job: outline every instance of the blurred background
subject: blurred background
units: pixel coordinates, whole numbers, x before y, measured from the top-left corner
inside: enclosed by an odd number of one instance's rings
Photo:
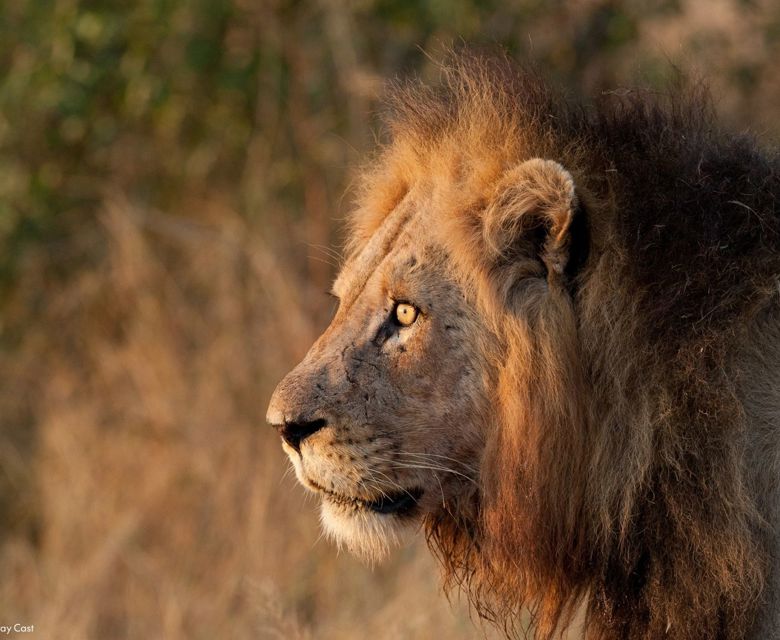
[[[499,0],[0,0],[0,576],[0,622],[35,624],[35,638],[293,638],[493,638],[491,631],[477,627],[456,595],[449,604],[439,589],[436,567],[422,544],[400,551],[388,564],[371,570],[320,540],[316,505],[298,486],[264,414],[272,387],[307,349],[334,310],[325,292],[339,264],[340,231],[354,169],[382,135],[375,116],[384,81],[413,74],[436,78],[436,59],[448,44],[498,44],[520,59],[536,61],[546,75],[577,97],[637,84],[663,89],[678,67],[709,80],[720,116],[730,125],[776,143],[780,129],[780,4],[775,0],[583,0],[579,1]]]

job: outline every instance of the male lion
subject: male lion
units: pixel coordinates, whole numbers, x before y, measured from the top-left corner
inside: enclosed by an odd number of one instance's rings
[[[329,535],[361,556],[376,560],[408,532],[422,528],[444,568],[446,582],[462,584],[480,613],[513,632],[520,611],[530,611],[537,639],[557,637],[580,611],[586,638],[780,638],[780,491],[780,161],[776,153],[761,152],[749,137],[727,135],[714,126],[706,100],[695,90],[667,100],[632,91],[587,108],[570,104],[532,74],[501,60],[470,57],[451,62],[438,89],[414,84],[394,88],[387,119],[390,139],[364,174],[350,229],[348,258],[332,289],[341,302],[334,320],[303,360],[278,386],[269,405],[268,421],[277,427],[300,482],[322,497],[322,523]]]

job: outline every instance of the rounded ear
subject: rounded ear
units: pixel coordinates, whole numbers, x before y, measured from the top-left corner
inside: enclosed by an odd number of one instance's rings
[[[551,284],[563,282],[572,258],[570,248],[585,239],[571,237],[584,225],[574,224],[579,209],[573,176],[556,161],[535,158],[524,162],[508,170],[499,181],[483,215],[482,232],[489,259],[498,267],[506,266],[507,262],[524,258],[536,259],[538,276],[541,269],[540,260],[546,268],[548,280]],[[519,275],[517,270],[500,269],[505,272]],[[525,275],[531,275],[528,269],[521,269]]]

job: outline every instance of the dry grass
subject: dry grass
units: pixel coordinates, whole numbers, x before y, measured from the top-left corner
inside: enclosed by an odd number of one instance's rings
[[[7,535],[0,560],[6,578],[0,588],[0,618],[34,624],[41,638],[323,638],[474,637],[476,632],[461,608],[452,609],[438,591],[437,571],[422,545],[403,551],[390,565],[371,571],[320,540],[315,505],[285,472],[286,463],[275,434],[264,424],[264,412],[274,383],[321,329],[325,296],[302,281],[289,281],[294,273],[247,224],[227,210],[211,211],[211,219],[197,223],[137,210],[122,201],[107,204],[97,242],[103,245],[102,257],[60,290],[52,283],[38,283],[47,293],[41,315],[25,333],[27,360],[20,366],[37,395],[27,408],[37,429],[14,482],[28,483],[30,511],[26,516],[37,544],[20,535]],[[13,460],[11,443],[5,443],[4,457]],[[15,398],[3,397],[5,407]]]

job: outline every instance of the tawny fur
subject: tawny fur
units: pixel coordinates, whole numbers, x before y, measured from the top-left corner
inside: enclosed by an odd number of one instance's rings
[[[780,367],[778,276],[780,272],[780,163],[776,154],[760,150],[750,137],[724,134],[714,124],[706,97],[697,89],[666,99],[635,91],[586,108],[571,104],[534,76],[502,60],[467,57],[443,67],[443,84],[435,89],[416,83],[394,88],[387,113],[388,141],[363,174],[347,247],[354,263],[393,211],[413,205],[424,211],[431,236],[475,319],[470,335],[486,398],[464,420],[479,425],[463,447],[464,462],[479,468],[477,493],[463,486],[461,497],[441,494],[446,508],[426,507],[425,523],[429,543],[443,564],[447,584],[462,584],[480,613],[513,631],[524,607],[531,610],[537,638],[554,638],[583,606],[587,638],[745,638],[773,596],[766,588],[775,573],[777,483],[761,473],[777,473],[780,391],[752,379]],[[328,347],[314,345],[320,364]],[[764,447],[754,445],[760,424]]]

